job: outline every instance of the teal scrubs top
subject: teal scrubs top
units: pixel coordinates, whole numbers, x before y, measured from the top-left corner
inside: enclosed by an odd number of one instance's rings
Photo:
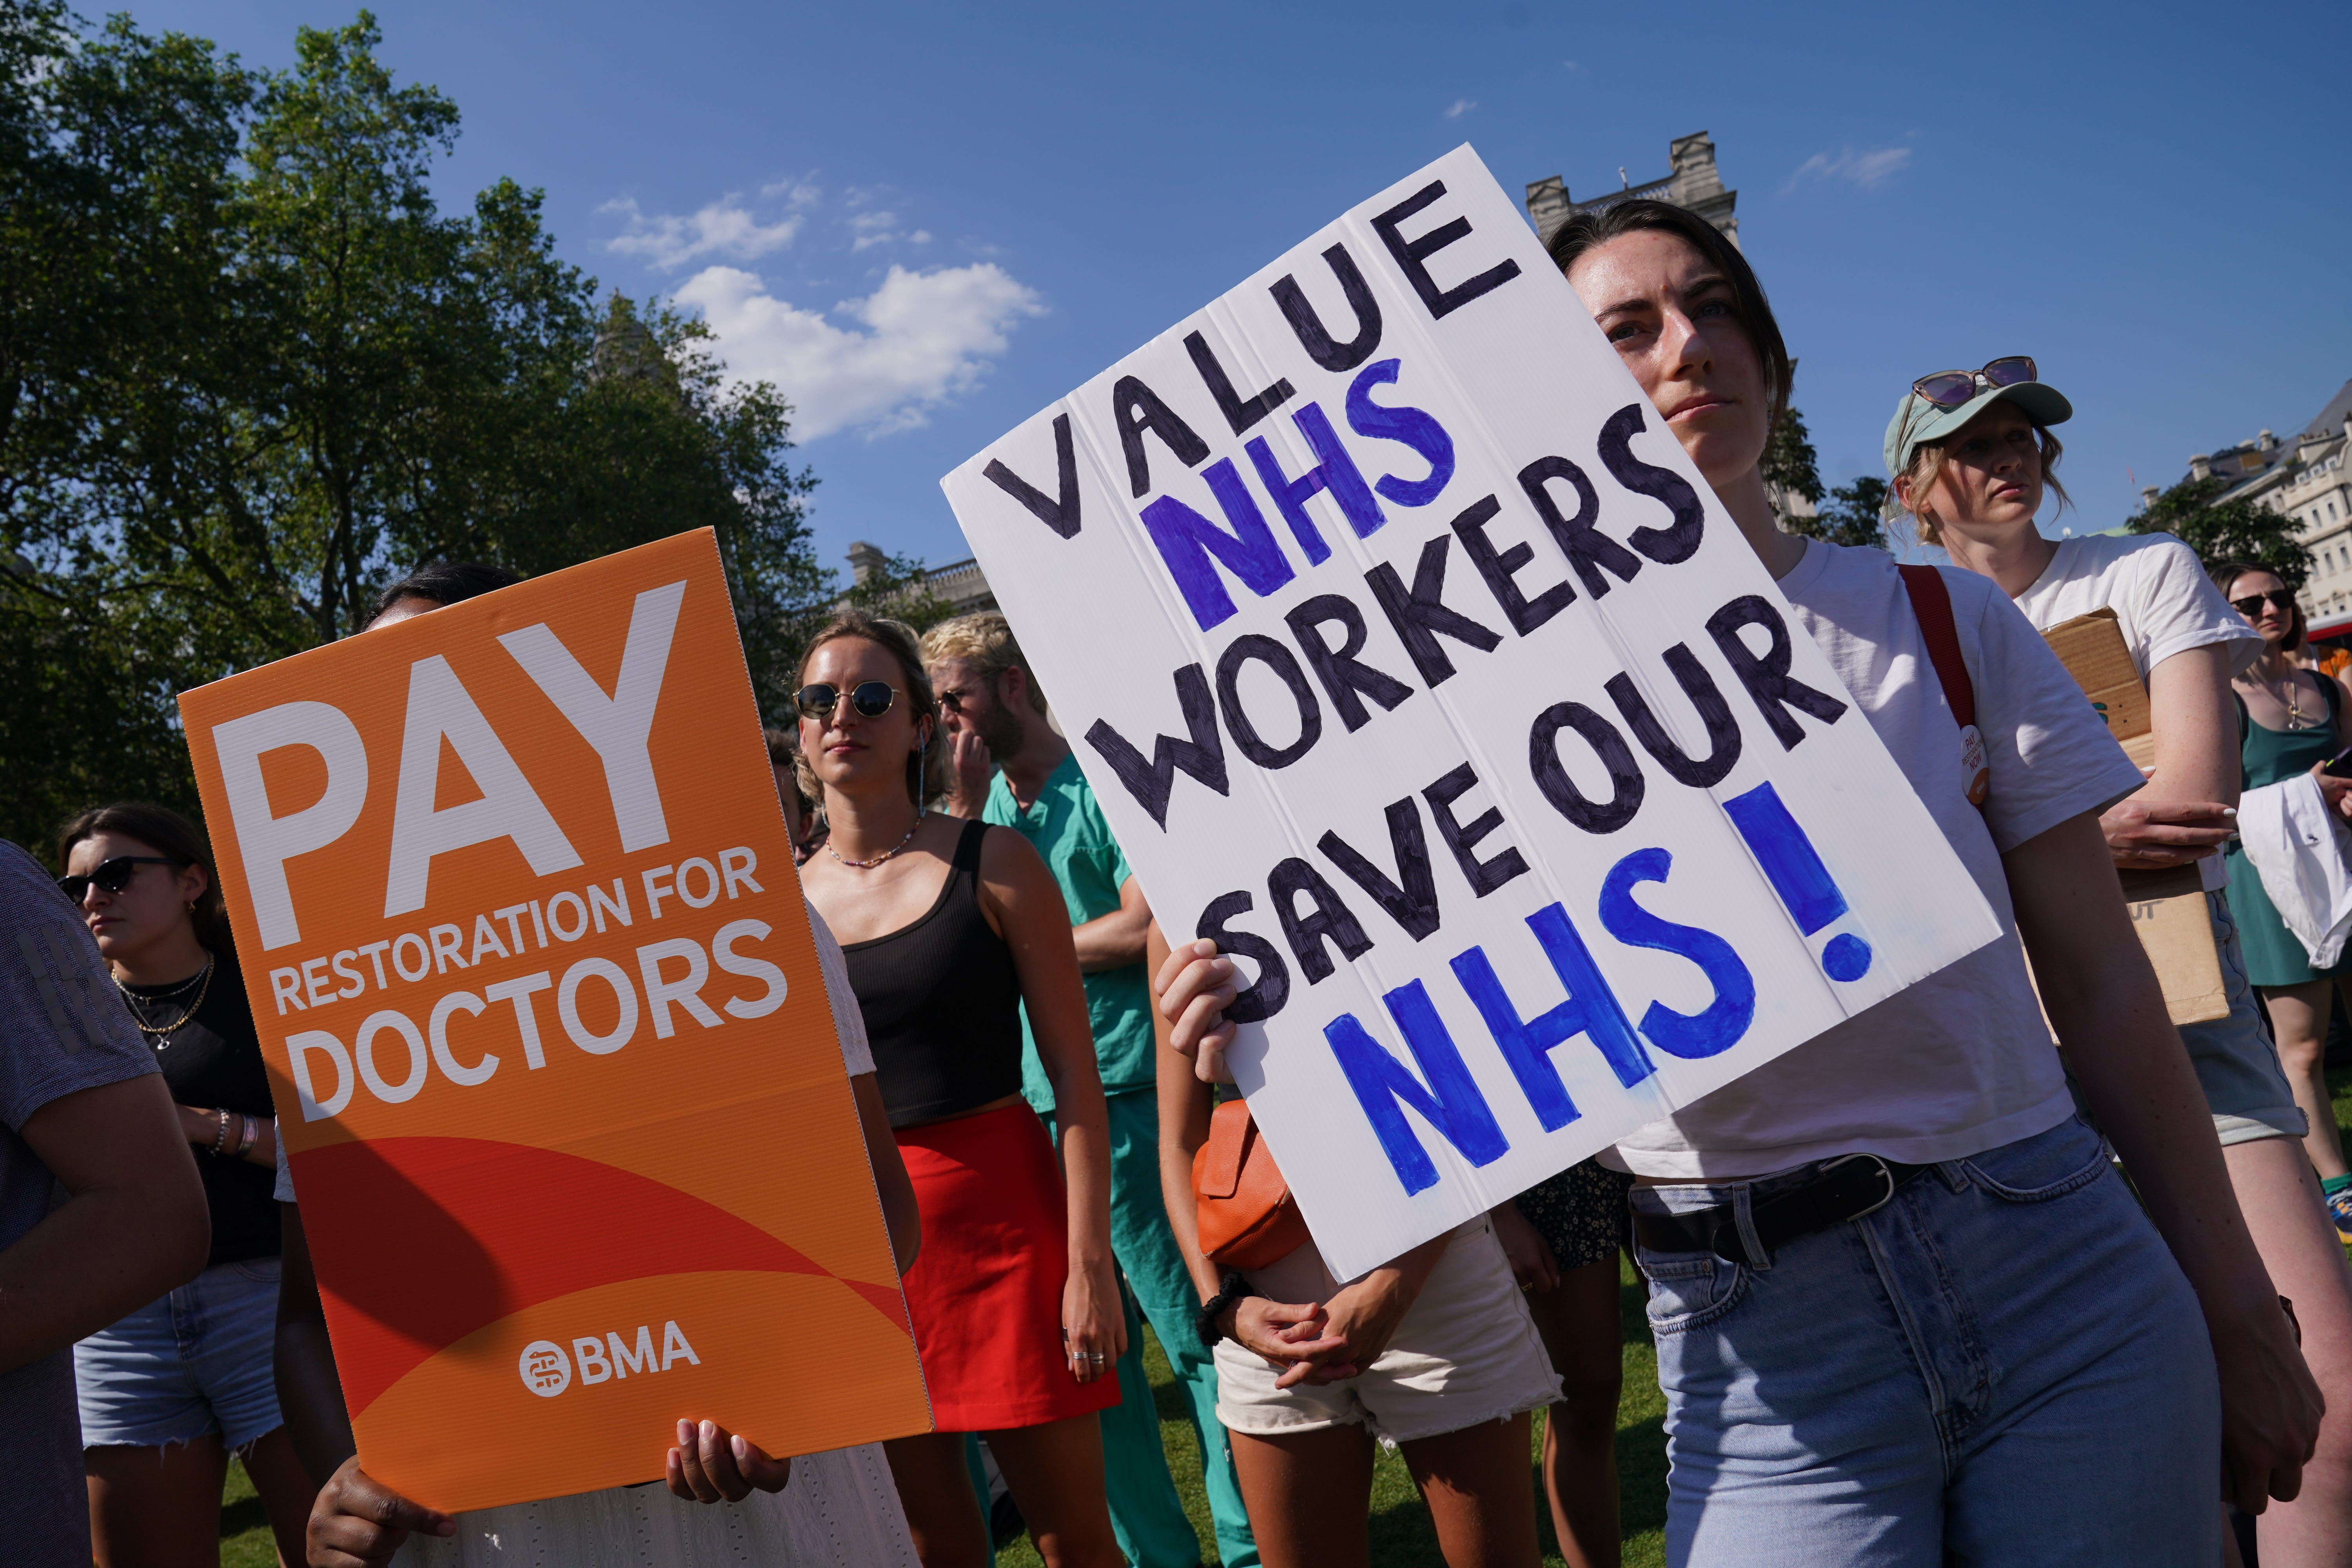
[[[1073,927],[1117,910],[1120,905],[1120,888],[1132,875],[1073,753],[1065,757],[1026,812],[1018,807],[1001,770],[993,779],[982,817],[987,824],[1013,827],[1028,837],[1061,887]],[[1102,1084],[1107,1094],[1153,1087],[1156,1079],[1146,967],[1139,964],[1083,975]],[[1024,1095],[1041,1114],[1052,1113],[1053,1090],[1040,1063],[1024,1007]]]

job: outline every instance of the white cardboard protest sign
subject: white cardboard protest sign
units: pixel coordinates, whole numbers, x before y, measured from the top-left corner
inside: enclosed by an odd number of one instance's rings
[[[1465,1220],[1994,940],[1999,923],[1939,830],[1697,472],[1475,153],[1464,146],[1362,205],[961,466],[942,485],[1165,931],[1214,936],[1254,977],[1233,1068],[1332,1269],[1345,1279]]]

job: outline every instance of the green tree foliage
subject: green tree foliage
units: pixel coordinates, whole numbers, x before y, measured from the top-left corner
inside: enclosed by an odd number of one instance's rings
[[[1832,489],[1815,517],[1792,520],[1788,525],[1790,531],[1841,545],[1885,548],[1887,541],[1884,512],[1888,489],[1885,480],[1874,475],[1858,476],[1851,484]]]
[[[1801,526],[1805,520],[1795,503],[1800,497],[1807,503],[1819,503],[1823,493],[1816,454],[1801,412],[1790,405],[1773,427],[1762,461],[1762,477],[1782,528],[1790,531],[1809,531]]]
[[[1842,545],[1885,547],[1885,538],[1880,512],[1886,492],[1885,482],[1873,476],[1859,477],[1853,484],[1826,490],[1820,478],[1817,455],[1801,412],[1791,405],[1773,430],[1761,466],[1763,478],[1782,531]],[[1799,497],[1814,510],[1808,511],[1797,507]]]
[[[2126,521],[2130,532],[2170,532],[2190,545],[2208,566],[2233,559],[2261,565],[2276,574],[2292,590],[2301,588],[2311,572],[2311,553],[2296,536],[2295,520],[2290,515],[2273,511],[2243,498],[2221,502],[2217,500],[2234,481],[2220,478],[2189,479],[2159,494]]]
[[[54,0],[7,0],[0,5],[0,740],[12,761],[0,789],[0,835],[37,845],[62,816],[94,800],[137,794],[193,805],[175,692],[355,631],[374,589],[430,557],[493,561],[530,575],[699,526],[716,530],[763,709],[781,713],[796,640],[837,589],[814,556],[803,509],[814,477],[788,465],[790,407],[772,386],[728,384],[701,324],[614,296],[598,309],[593,281],[556,258],[535,192],[501,179],[458,215],[438,210],[427,180],[457,135],[457,108],[431,88],[399,84],[378,59],[376,22],[299,31],[291,70],[253,71],[198,38],[145,35],[121,16],[91,37]]]

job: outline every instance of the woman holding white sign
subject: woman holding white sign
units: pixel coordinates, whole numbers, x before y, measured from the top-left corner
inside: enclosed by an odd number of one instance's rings
[[[900,624],[850,610],[822,630],[803,658],[799,691],[801,755],[822,791],[830,836],[802,869],[807,894],[840,938],[873,1046],[877,1079],[920,1208],[926,1252],[903,1282],[938,1430],[885,1445],[926,1568],[983,1563],[989,1547],[964,1456],[963,1433],[982,1432],[1050,1568],[1116,1568],[1121,1562],[1108,1510],[1098,1414],[1120,1399],[1112,1367],[1125,1345],[1123,1313],[1109,1242],[1108,1127],[1066,902],[1044,861],[1019,833],[924,811],[945,784],[937,708],[912,632]],[[1038,1118],[1021,1096],[1023,1007],[1055,1094],[1062,1170]]]
[[[2041,380],[2032,360],[2013,355],[1979,370],[1922,377],[1902,398],[1888,428],[1885,455],[1896,498],[1916,521],[1923,542],[1944,545],[1955,564],[1992,580],[2041,631],[2098,610],[2109,610],[2149,696],[2155,752],[2147,786],[2108,809],[2101,824],[2116,865],[2124,870],[2199,868],[2230,1009],[2221,1019],[2180,1025],[2242,1213],[2273,1282],[2294,1303],[2305,1356],[2331,1407],[2299,1497],[2265,1513],[2259,1530],[2263,1558],[2274,1565],[2339,1562],[2352,1537],[2352,1282],[2303,1142],[2309,1125],[2262,1024],[2231,907],[2221,888],[2269,912],[2257,876],[2228,877],[2221,858],[2240,791],[2240,757],[2231,679],[2263,655],[2264,641],[2209,580],[2193,550],[2168,533],[2048,540],[2033,523],[2046,489],[2056,492],[2057,438],[2047,428],[2072,415],[2065,399]],[[2324,1091],[2305,1104],[2333,1122]],[[2332,757],[2334,746],[2313,738],[2316,754]]]
[[[1780,532],[1759,468],[1789,382],[1789,360],[1758,282],[1736,248],[1702,218],[1662,203],[1632,200],[1565,224],[1550,247],[1570,282],[1780,587],[2003,921],[2004,937],[1620,1142],[1616,1153],[1635,1173],[1634,1225],[1670,1414],[1669,1562],[1685,1563],[2124,1562],[2209,1568],[2223,1552],[2217,1492],[2252,1510],[2297,1490],[2322,1405],[2231,1190],[2197,1083],[2119,900],[2098,814],[2142,784],[2041,637],[1980,577],[1931,571],[1918,591],[1952,626],[1955,671],[1971,681],[1979,746],[1967,750],[1906,583],[1883,552],[1835,548]],[[1192,942],[1160,976],[1178,1045],[1222,1047],[1234,971]],[[2147,1212],[2112,1171],[2101,1137],[2079,1120],[2024,967],[2027,952],[2084,1099],[2127,1163]]]

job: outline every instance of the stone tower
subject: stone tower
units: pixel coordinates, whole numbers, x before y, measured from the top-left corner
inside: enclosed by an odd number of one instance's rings
[[[1671,173],[1664,177],[1580,202],[1572,200],[1560,176],[1554,175],[1527,185],[1526,205],[1540,239],[1548,245],[1554,233],[1575,213],[1601,210],[1625,199],[1641,198],[1662,200],[1691,210],[1738,243],[1738,222],[1734,215],[1737,192],[1725,187],[1717,168],[1714,145],[1707,132],[1703,131],[1675,139],[1670,144]]]

